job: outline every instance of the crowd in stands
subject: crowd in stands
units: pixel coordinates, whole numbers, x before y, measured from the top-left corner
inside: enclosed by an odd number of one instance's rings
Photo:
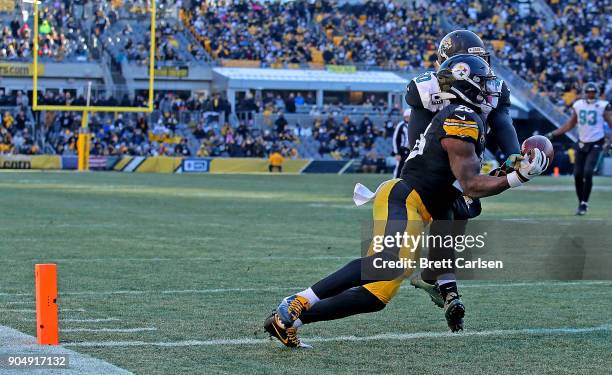
[[[118,62],[125,60],[139,64],[147,65],[149,61],[151,36],[150,31],[150,17],[144,1],[95,1],[95,20],[92,24],[92,33],[101,39],[102,43],[105,47]],[[205,56],[204,50],[195,43],[191,43],[188,39],[181,39],[184,34],[184,26],[177,18],[177,12],[179,5],[175,0],[158,0],[156,4],[158,11],[156,29],[156,50],[155,55],[157,63],[184,63],[193,59],[197,61],[202,60]]]
[[[160,16],[157,33],[158,47],[156,58],[161,62],[183,62],[187,56],[202,60],[205,49],[215,59],[257,60],[266,68],[295,64],[326,64],[375,66],[400,70],[432,66],[438,41],[445,32],[440,28],[442,16],[457,25],[471,29],[481,35],[496,57],[526,81],[534,83],[533,91],[547,96],[560,107],[571,104],[586,81],[594,81],[604,86],[612,77],[612,25],[611,7],[608,0],[546,0],[556,16],[551,18],[507,0],[453,0],[449,2],[391,1],[338,2],[329,0],[277,2],[242,0],[215,2],[196,0],[157,0]],[[295,92],[282,96],[267,91],[261,99],[249,95],[239,99],[236,108],[238,114],[257,112],[264,116],[264,128],[254,128],[252,116],[240,117],[241,124],[234,129],[226,123],[230,115],[230,104],[219,95],[184,98],[170,94],[156,95],[155,108],[159,115],[150,123],[150,117],[93,115],[90,123],[94,135],[92,146],[94,154],[109,155],[129,154],[136,155],[263,156],[275,150],[285,157],[295,157],[302,138],[311,137],[319,143],[319,154],[340,158],[370,156],[375,139],[389,135],[387,125],[377,128],[366,118],[353,122],[345,105],[339,102],[317,108],[313,92]],[[99,37],[110,51],[109,40],[115,42],[116,61],[148,62],[149,40],[145,1],[64,0],[60,1],[43,1],[40,7],[40,55],[59,60],[69,57],[88,59],[88,45],[81,29],[85,23],[91,27],[84,32]],[[0,95],[0,106],[15,106],[14,110],[2,112],[1,152],[39,153],[21,113],[29,106],[27,95],[18,94]],[[14,17],[4,17],[0,37],[0,60],[15,60],[31,58],[32,16],[17,10]],[[45,138],[57,153],[75,153],[80,113],[50,115],[45,120]],[[145,95],[117,98],[94,94],[91,105],[147,106]],[[385,99],[365,97],[361,106],[383,115],[399,115],[397,108],[388,108]],[[85,104],[85,97],[48,93],[39,99],[42,104]],[[316,119],[307,126],[288,127],[282,113],[307,113]],[[202,117],[185,121],[179,116],[182,111],[202,112]],[[193,128],[183,135],[176,125],[188,122]],[[202,46],[191,44],[189,40],[197,40]],[[189,143],[197,139],[197,147]]]
[[[82,34],[77,21],[73,15],[70,1],[54,1],[41,4],[39,10],[39,57],[61,61],[68,58],[83,61],[88,59],[88,49],[85,37]],[[0,37],[0,59],[12,61],[27,60],[31,59],[32,53],[31,47],[33,34],[33,17],[29,8],[22,9],[17,8],[14,16],[10,21],[6,18],[2,25]]]
[[[202,123],[198,124],[192,135],[201,143],[196,155],[201,157],[216,156],[245,157],[265,157],[275,151],[279,152],[283,157],[296,158],[298,154],[296,146],[299,142],[299,138],[289,130],[280,125],[275,128],[265,129],[257,129],[242,122],[234,129],[227,122],[219,129],[218,124],[214,122],[210,123]]]
[[[90,116],[89,123],[91,151],[91,155],[116,156],[124,155],[143,156],[158,156],[162,155],[173,156],[187,156],[191,155],[186,139],[177,135],[177,129],[178,121],[174,113],[163,115],[153,124],[149,124],[147,117],[141,114],[137,115],[131,115],[94,113]],[[44,127],[48,144],[53,148],[54,153],[62,155],[75,155],[77,151],[77,141],[79,129],[81,125],[81,114],[70,112],[52,113],[47,111],[44,120]]]
[[[182,62],[189,58],[205,59],[205,50],[215,59],[255,60],[265,67],[287,66],[293,64],[310,64],[319,66],[325,64],[373,66],[396,69],[430,67],[435,57],[436,44],[444,33],[440,26],[440,15],[444,15],[456,25],[467,27],[481,35],[499,59],[524,79],[535,84],[533,90],[549,96],[554,103],[562,106],[572,103],[584,82],[591,80],[605,84],[612,76],[612,32],[610,6],[608,0],[546,0],[556,17],[548,18],[542,13],[524,8],[508,0],[454,0],[450,2],[392,1],[337,2],[331,0],[276,2],[241,0],[223,2],[158,0],[159,11],[157,60],[161,62]],[[40,8],[40,55],[60,60],[68,56],[87,60],[88,50],[87,43],[79,30],[86,19],[91,26],[91,34],[99,37],[107,47],[110,40],[119,45],[112,49],[118,61],[148,62],[150,38],[146,26],[147,15],[144,1],[67,0],[63,1],[44,1]],[[8,60],[27,59],[31,54],[31,14],[25,22],[22,14],[15,12],[16,17],[2,25],[0,43],[0,58]],[[192,43],[196,38],[202,46]]]
[[[182,18],[213,58],[222,59],[256,60],[261,62],[264,67],[303,63],[344,65],[355,64],[401,69],[420,67],[429,64],[441,32],[435,17],[416,1],[398,3],[393,1],[338,2],[325,0],[312,1],[300,0],[288,2],[263,2],[239,0],[221,5],[200,1],[193,1],[182,10]]]
[[[572,104],[585,82],[594,81],[603,86],[612,76],[612,68],[610,64],[612,60],[612,15],[609,0],[549,0],[549,4],[556,15],[552,20],[534,11],[521,12],[514,2],[506,0],[487,1],[455,0],[450,4],[444,1],[446,13],[455,24],[468,26],[472,30],[480,34],[503,63],[507,65],[522,78],[534,84],[533,91],[550,97],[554,104],[563,108]]]
[[[0,113],[0,154],[36,154],[40,151],[34,140],[31,130],[31,125],[28,120],[28,113],[29,99],[20,91],[16,91],[10,94],[6,94],[0,89],[0,107],[4,109]]]

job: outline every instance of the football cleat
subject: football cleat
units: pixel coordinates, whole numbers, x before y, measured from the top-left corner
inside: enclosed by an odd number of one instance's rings
[[[465,314],[465,307],[460,299],[460,295],[453,292],[447,294],[444,305],[445,316],[447,323],[449,327],[452,332],[457,332],[463,329],[463,318]]]
[[[440,308],[444,308],[444,300],[438,288],[435,284],[430,284],[421,279],[418,275],[417,277],[411,279],[410,282],[411,285],[418,289],[420,289],[427,293],[434,304]]]
[[[586,214],[588,209],[588,203],[584,202],[581,202],[578,207],[576,212],[576,216],[577,215],[581,216]]]
[[[293,295],[288,297],[284,298],[277,308],[277,313],[280,319],[284,326],[288,327],[292,326],[294,321],[298,319],[302,312],[309,309],[310,305],[309,301],[305,298],[301,296],[297,295]]]
[[[274,337],[280,341],[284,345],[291,348],[312,348],[312,346],[301,342],[297,333],[297,328],[292,327],[286,328],[281,321],[278,314],[275,311],[265,320],[264,325],[264,329],[269,333],[271,337]]]

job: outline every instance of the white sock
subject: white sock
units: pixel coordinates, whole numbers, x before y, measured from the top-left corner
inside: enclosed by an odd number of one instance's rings
[[[297,328],[298,328],[303,325],[303,322],[299,319],[298,319],[294,321],[292,327]]]
[[[296,294],[307,299],[309,302],[311,306],[321,300],[316,296],[316,295],[311,288],[309,288]]]

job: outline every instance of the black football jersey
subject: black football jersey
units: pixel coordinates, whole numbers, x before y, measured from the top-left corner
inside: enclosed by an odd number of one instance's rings
[[[456,191],[452,186],[456,179],[451,169],[447,153],[442,147],[441,140],[448,137],[460,139],[474,144],[476,153],[481,159],[485,149],[485,143],[486,127],[480,115],[468,107],[456,104],[450,104],[437,113],[415,144],[408,157],[402,170],[401,177],[418,192],[427,207],[432,207],[434,202],[438,205],[445,206],[450,205],[456,196]]]

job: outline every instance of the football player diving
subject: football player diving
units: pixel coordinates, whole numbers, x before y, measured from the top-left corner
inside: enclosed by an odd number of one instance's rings
[[[405,244],[388,246],[376,250],[375,237],[421,233],[428,224],[430,234],[447,233],[446,223],[453,219],[453,205],[456,198],[453,185],[457,181],[465,194],[473,198],[491,196],[525,183],[545,170],[548,164],[547,156],[537,148],[532,151],[531,157],[521,160],[516,170],[503,176],[479,175],[487,128],[483,117],[492,110],[491,103],[487,98],[499,94],[491,90],[492,82],[497,80],[487,62],[479,56],[463,54],[451,57],[442,63],[437,73],[440,89],[450,103],[437,113],[420,136],[407,159],[400,178],[384,181],[373,196],[373,239],[366,256],[356,259],[303,291],[285,298],[264,323],[265,330],[288,347],[308,347],[298,337],[297,330],[301,325],[342,318],[357,314],[382,310],[394,297],[402,283],[413,271],[411,267],[381,269],[380,264],[416,258],[419,252]],[[462,304],[457,304],[459,297],[455,291],[441,287],[446,305],[445,316],[451,330],[456,330],[463,317]],[[430,257],[446,257],[451,248],[430,248]]]
[[[490,103],[482,109],[482,117],[487,126],[486,145],[493,152],[498,148],[508,157],[505,163],[491,173],[499,176],[513,171],[522,158],[517,136],[510,114],[510,91],[505,82],[498,78],[487,81],[489,94],[485,99]],[[436,72],[428,71],[414,78],[407,87],[406,100],[413,110],[408,127],[410,148],[414,147],[420,136],[431,121],[434,115],[448,106],[454,94],[441,90],[441,85]],[[489,63],[489,54],[479,36],[468,30],[454,30],[441,39],[437,53],[437,65],[442,64],[448,59],[459,54],[469,54],[479,56]],[[457,294],[453,271],[427,268],[410,281],[413,286],[426,292],[437,306],[445,308],[445,298],[447,289]],[[456,196],[453,206],[453,219],[456,220],[454,234],[463,234],[468,219],[478,216],[481,212],[480,200],[463,193],[460,186],[455,184],[454,192]],[[460,324],[452,328],[462,329]],[[460,299],[455,304],[460,305]]]

